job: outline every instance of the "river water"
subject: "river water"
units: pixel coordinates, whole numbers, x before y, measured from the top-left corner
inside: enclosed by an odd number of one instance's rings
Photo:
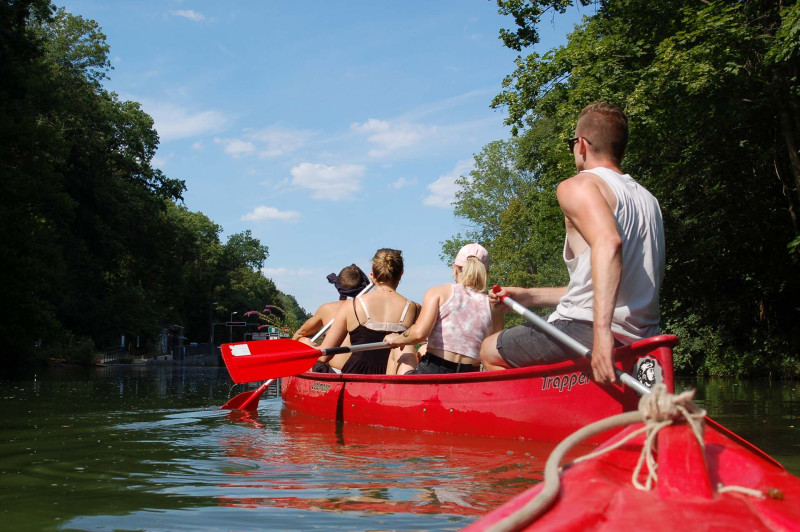
[[[502,439],[447,436],[330,423],[284,411],[279,397],[263,397],[257,415],[218,410],[220,405],[244,387],[233,387],[224,367],[152,367],[126,365],[91,369],[55,368],[22,378],[0,381],[0,408],[3,413],[0,479],[3,530],[353,530],[376,529],[413,530],[458,530],[540,480],[544,463],[553,445]],[[683,380],[677,388],[697,387],[699,404],[714,418],[774,456],[795,474],[800,474],[800,405],[797,382]]]

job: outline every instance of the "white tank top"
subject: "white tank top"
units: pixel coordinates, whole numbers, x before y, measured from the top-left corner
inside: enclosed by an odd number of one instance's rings
[[[614,214],[622,241],[622,267],[620,287],[612,320],[612,331],[617,339],[625,343],[659,334],[660,313],[659,308],[659,292],[664,273],[665,249],[662,215],[656,198],[627,174],[623,175],[604,167],[600,167],[585,171],[598,176],[606,182],[617,198],[617,204]],[[574,257],[565,238],[564,260],[568,268],[570,279],[566,295],[562,297],[555,311],[547,320],[568,319],[593,321],[593,307],[594,297],[591,273],[591,249],[587,247],[581,255]]]

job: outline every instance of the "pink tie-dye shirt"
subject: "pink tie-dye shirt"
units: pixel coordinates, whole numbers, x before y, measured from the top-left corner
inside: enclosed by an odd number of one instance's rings
[[[428,347],[448,351],[470,357],[479,360],[481,343],[492,331],[492,315],[488,295],[464,287],[458,283],[451,283],[453,293],[444,304],[440,306],[437,321],[428,338]]]

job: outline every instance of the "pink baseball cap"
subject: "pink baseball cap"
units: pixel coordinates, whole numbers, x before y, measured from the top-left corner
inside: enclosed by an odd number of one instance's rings
[[[468,258],[473,256],[483,263],[486,268],[489,269],[489,253],[484,247],[477,243],[472,243],[466,245],[459,250],[453,265],[464,267]]]

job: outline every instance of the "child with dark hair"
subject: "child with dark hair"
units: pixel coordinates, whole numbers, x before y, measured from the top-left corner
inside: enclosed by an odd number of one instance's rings
[[[341,270],[338,275],[331,273],[327,278],[329,282],[335,285],[340,295],[339,300],[321,305],[316,311],[293,335],[293,339],[310,343],[310,338],[332,320],[341,306],[348,297],[355,297],[371,282],[363,271],[354,263]]]

